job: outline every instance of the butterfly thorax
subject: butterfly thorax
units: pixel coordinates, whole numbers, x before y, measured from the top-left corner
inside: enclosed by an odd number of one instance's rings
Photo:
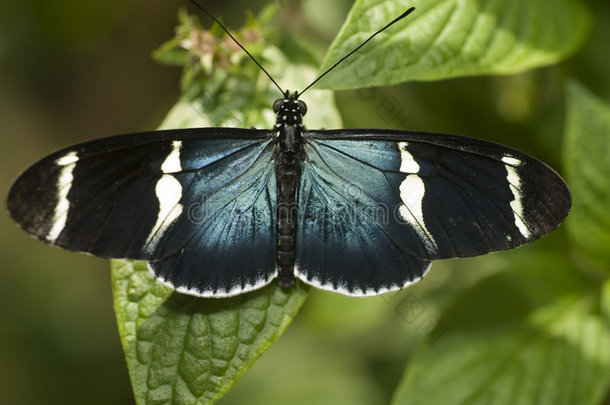
[[[307,110],[305,103],[299,100],[296,91],[293,95],[286,91],[283,98],[275,101],[273,107],[278,118],[275,125],[276,133],[275,168],[277,187],[277,211],[276,215],[277,227],[277,256],[278,278],[279,283],[284,289],[294,284],[294,275],[296,236],[296,227],[298,216],[298,190],[302,170],[303,146],[302,129],[303,131],[302,118]]]
[[[275,126],[276,130],[286,126],[294,126],[300,129],[303,129],[302,120],[307,111],[307,107],[305,103],[298,99],[298,92],[291,94],[287,91],[286,91],[283,98],[275,100],[273,105],[273,109],[277,117]]]

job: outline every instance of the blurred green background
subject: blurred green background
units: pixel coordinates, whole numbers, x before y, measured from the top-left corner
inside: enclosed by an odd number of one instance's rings
[[[152,50],[172,36],[178,8],[187,6],[186,1],[147,2],[142,0],[79,1],[0,0],[0,26],[0,189],[5,197],[13,179],[30,164],[61,146],[102,136],[155,129],[178,96],[180,70],[156,64],[150,57]],[[16,228],[3,208],[0,218],[0,388],[3,404],[132,404],[133,399],[113,313],[108,261],[49,248]],[[401,313],[401,302],[415,299],[429,319],[436,320],[446,302],[466,287],[503,267],[516,253],[511,252],[467,260],[436,263],[426,279],[398,297],[356,300],[316,291],[286,333],[220,403],[279,403],[295,393],[309,398],[310,403],[387,403],[416,342],[426,337],[427,328]],[[593,30],[585,47],[563,64],[514,76],[471,78],[337,93],[337,103],[347,127],[376,127],[421,129],[462,134],[497,141],[528,152],[561,171],[559,140],[563,129],[563,79],[571,75],[603,99],[610,100],[610,47],[606,46],[610,33],[610,2],[600,0],[589,2],[595,20]],[[351,7],[351,1],[284,1],[276,25],[306,39],[321,58]],[[257,12],[266,1],[205,1],[206,6],[233,28],[243,25],[245,9]],[[521,256],[533,249],[551,249],[566,236],[563,229],[535,244],[518,250]]]

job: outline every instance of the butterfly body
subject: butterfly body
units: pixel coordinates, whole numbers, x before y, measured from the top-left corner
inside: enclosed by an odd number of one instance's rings
[[[296,237],[296,228],[298,221],[298,190],[301,178],[302,164],[304,156],[302,130],[303,130],[302,119],[306,111],[306,105],[298,99],[297,93],[291,94],[286,90],[284,98],[276,100],[273,107],[277,117],[275,128],[278,132],[275,138],[276,143],[274,156],[277,187],[277,249],[278,283],[284,288],[290,288],[294,283],[294,273]]]

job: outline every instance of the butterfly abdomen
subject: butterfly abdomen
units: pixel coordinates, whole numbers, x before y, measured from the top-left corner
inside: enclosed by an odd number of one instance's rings
[[[278,283],[283,288],[290,288],[294,283],[294,273],[296,242],[296,233],[298,218],[298,192],[301,180],[302,162],[304,157],[302,131],[303,130],[302,119],[307,110],[306,104],[297,99],[297,93],[291,94],[286,92],[283,99],[278,99],[274,104],[274,112],[278,115],[275,127],[277,130],[275,154],[275,170],[277,186],[277,208],[276,212],[277,228],[277,246],[276,257],[278,273]]]

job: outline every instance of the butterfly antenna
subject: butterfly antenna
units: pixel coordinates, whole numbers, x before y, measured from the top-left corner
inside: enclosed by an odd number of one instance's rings
[[[407,16],[415,10],[415,7],[408,8],[409,9],[382,28],[373,34],[366,40],[361,44],[353,50],[344,56],[332,66],[323,73],[303,90],[297,94],[301,95],[316,83],[323,77],[331,71],[346,59],[356,52],[375,37],[377,35],[399,21]]]
[[[196,0],[190,0],[190,2],[207,15],[222,28],[231,39],[247,54],[262,71],[266,74],[271,81],[280,91],[283,95],[285,93],[279,85],[267,71],[256,59],[231,33],[221,22],[221,21],[205,8]]]

